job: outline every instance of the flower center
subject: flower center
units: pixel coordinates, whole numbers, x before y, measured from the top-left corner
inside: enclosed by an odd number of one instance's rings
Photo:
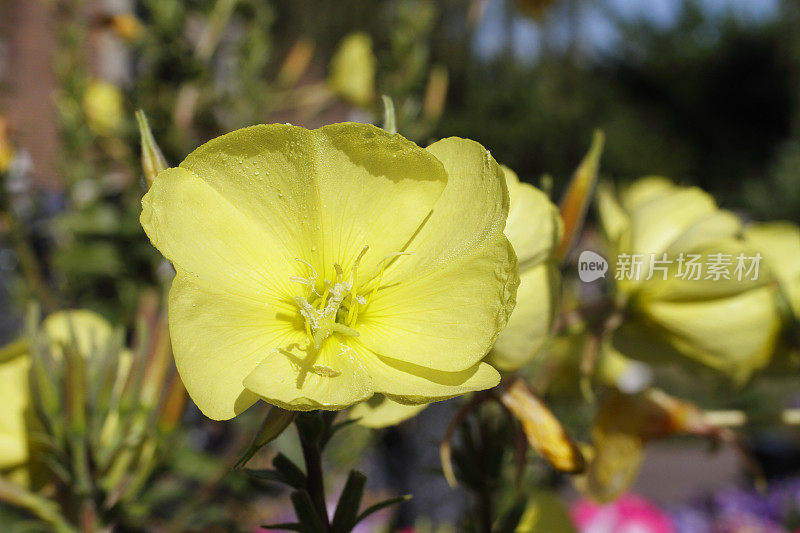
[[[309,268],[310,274],[309,278],[293,277],[289,279],[308,287],[307,296],[296,296],[295,301],[301,315],[304,319],[306,332],[309,340],[309,347],[316,351],[320,350],[324,341],[335,333],[345,336],[359,336],[358,332],[353,328],[358,318],[359,308],[366,306],[368,302],[365,296],[358,294],[358,266],[369,246],[365,246],[357,258],[350,272],[346,276],[339,263],[334,263],[337,278],[333,281],[324,278],[321,289],[318,282],[318,274],[311,264],[304,260],[297,259]]]
[[[307,287],[305,296],[295,296],[295,302],[304,321],[309,343],[304,351],[316,353],[321,349],[324,341],[336,333],[345,336],[357,337],[360,333],[354,329],[360,314],[374,298],[381,285],[386,267],[391,261],[399,256],[410,255],[410,252],[398,252],[391,254],[382,260],[377,278],[371,289],[367,288],[374,276],[367,279],[365,283],[360,285],[358,268],[361,260],[370,247],[366,245],[360,252],[348,274],[346,274],[339,263],[333,263],[337,278],[333,281],[326,279],[319,283],[317,272],[310,263],[302,259],[295,259],[307,266],[310,272],[309,277],[292,276],[290,280]],[[359,294],[360,288],[365,288],[367,292]]]

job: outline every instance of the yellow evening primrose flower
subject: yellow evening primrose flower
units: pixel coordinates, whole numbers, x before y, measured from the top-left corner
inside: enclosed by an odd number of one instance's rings
[[[260,399],[288,410],[343,409],[380,393],[401,403],[422,404],[493,386],[500,381],[496,370],[482,361],[513,309],[518,281],[516,256],[503,231],[508,212],[508,192],[499,166],[479,143],[459,138],[444,139],[424,149],[398,135],[367,125],[343,122],[313,130],[279,124],[250,127],[221,136],[196,149],[177,167],[161,171],[143,200],[141,222],[151,241],[177,269],[169,297],[169,323],[176,365],[192,399],[209,418],[230,419]]]
[[[515,172],[501,165],[509,192],[510,204],[505,233],[517,254],[520,276],[520,283],[517,294],[517,302],[505,328],[500,334],[485,361],[500,371],[511,372],[521,368],[540,352],[547,341],[555,314],[560,286],[560,275],[553,254],[560,242],[563,234],[563,225],[558,209],[543,192],[529,184],[520,182]],[[351,418],[357,418],[359,424],[375,428],[395,425],[418,414],[424,406],[399,404],[384,397],[376,396],[368,402],[357,405],[350,412]]]
[[[368,34],[358,32],[348,35],[342,40],[337,51],[331,60],[329,82],[331,89],[337,94],[358,106],[366,107],[372,104],[375,98],[375,83],[376,61],[372,48],[372,41]]]
[[[736,272],[738,257],[753,258],[758,251],[740,238],[741,226],[739,219],[732,213],[719,209],[711,196],[696,187],[677,186],[665,178],[647,177],[635,182],[617,197],[606,187],[600,187],[597,198],[600,220],[609,244],[610,273],[616,272],[616,287],[628,303],[629,319],[614,334],[614,344],[624,355],[658,362],[675,361],[693,361],[720,371],[738,382],[746,380],[753,371],[766,365],[775,346],[780,327],[780,318],[774,302],[775,292],[770,276],[764,270],[753,280],[754,272],[743,272],[741,282]],[[708,270],[715,257],[726,263],[727,280]],[[692,256],[698,256],[696,268],[688,264]],[[753,261],[745,259],[748,270]]]

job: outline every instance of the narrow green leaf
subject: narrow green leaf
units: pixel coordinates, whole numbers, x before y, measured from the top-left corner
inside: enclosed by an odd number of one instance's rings
[[[367,477],[362,473],[355,470],[351,470],[339,499],[332,522],[332,533],[346,533],[352,530],[356,522],[363,495]]]
[[[306,531],[313,532],[322,532],[326,530],[320,518],[316,512],[310,496],[307,491],[296,491],[289,495],[299,522],[303,526]]]
[[[244,454],[235,465],[235,469],[243,466],[264,446],[279,436],[294,420],[297,415],[296,412],[286,410],[273,406],[268,413],[253,441]]]
[[[369,507],[358,516],[353,524],[354,526],[371,515],[388,507],[399,504],[412,498],[412,495],[404,495],[402,496],[394,497],[375,504]]]
[[[273,460],[273,466],[277,472],[283,476],[284,482],[290,486],[299,490],[305,489],[307,482],[305,473],[293,462],[288,457],[279,452]]]

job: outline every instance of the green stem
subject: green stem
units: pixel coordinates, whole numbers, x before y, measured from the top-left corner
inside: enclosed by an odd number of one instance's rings
[[[324,532],[330,531],[330,524],[326,506],[321,451],[318,439],[311,439],[304,430],[302,426],[298,424],[297,426],[306,467],[307,489],[318,516],[323,525]]]

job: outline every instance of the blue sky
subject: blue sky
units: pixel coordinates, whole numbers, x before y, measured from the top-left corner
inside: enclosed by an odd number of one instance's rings
[[[613,48],[618,38],[614,28],[605,13],[609,11],[629,21],[644,19],[665,27],[674,23],[680,14],[681,0],[595,0],[584,3],[580,18],[584,45],[599,50]],[[719,17],[733,15],[741,20],[757,23],[769,20],[778,14],[780,0],[701,0],[704,9],[710,16]],[[475,48],[480,57],[491,57],[501,51],[505,45],[505,34],[503,18],[503,3],[514,0],[488,0],[484,17],[476,35]],[[512,34],[514,50],[520,60],[531,62],[537,59],[540,40],[540,31],[538,25],[526,17],[517,16],[514,21]],[[550,39],[556,44],[566,42],[567,26],[557,21],[551,27]]]

